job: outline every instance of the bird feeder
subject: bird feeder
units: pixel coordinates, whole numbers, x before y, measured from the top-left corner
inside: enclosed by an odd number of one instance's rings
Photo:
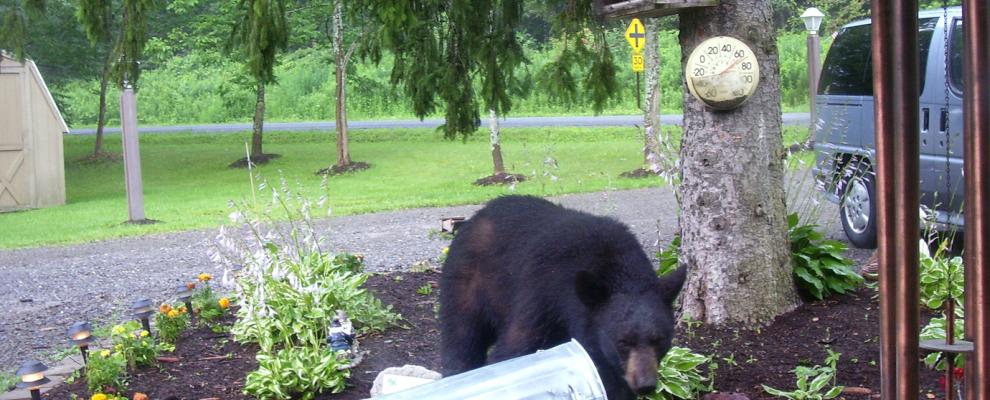
[[[604,19],[639,18],[659,17],[669,15],[678,14],[685,11],[702,7],[711,7],[719,5],[719,0],[595,0],[595,10],[598,16]]]

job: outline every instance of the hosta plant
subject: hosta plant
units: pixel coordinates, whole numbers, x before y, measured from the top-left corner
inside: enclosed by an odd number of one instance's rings
[[[799,218],[796,212],[788,215],[788,222],[792,263],[796,284],[801,292],[815,299],[820,300],[830,295],[837,294],[843,294],[854,289],[863,282],[863,278],[853,270],[853,261],[843,256],[848,247],[841,242],[833,240],[826,240],[813,224],[799,224]]]
[[[700,366],[710,362],[712,358],[696,353],[692,353],[690,349],[675,346],[671,348],[661,361],[658,368],[658,381],[656,391],[641,398],[652,400],[695,399],[701,393],[711,390],[711,377],[704,376],[699,370]]]
[[[844,387],[831,385],[834,379],[835,369],[829,366],[817,366],[811,367],[799,366],[793,371],[797,377],[796,382],[796,389],[791,391],[786,391],[770,387],[766,385],[762,385],[765,392],[771,395],[794,400],[823,400],[836,398],[841,394]]]
[[[956,309],[961,309],[964,296],[964,280],[963,259],[958,256],[949,258],[946,254],[948,250],[948,242],[944,241],[940,243],[938,248],[934,254],[930,253],[927,243],[923,239],[919,244],[920,290],[920,299],[925,306],[933,310],[942,310],[949,298],[954,299]]]
[[[244,392],[260,399],[294,399],[309,400],[321,392],[338,393],[345,389],[349,371],[337,369],[342,365],[346,365],[347,361],[340,361],[338,354],[328,348],[316,346],[317,347],[292,347],[279,350],[274,353],[258,353],[257,358],[260,368],[248,374],[245,383]]]

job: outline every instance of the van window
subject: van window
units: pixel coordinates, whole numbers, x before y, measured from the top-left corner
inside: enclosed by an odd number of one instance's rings
[[[873,96],[871,42],[871,25],[867,24],[845,28],[841,30],[830,48],[823,67],[818,90],[818,94]],[[919,20],[919,62],[920,88],[924,89],[929,49],[938,18],[927,18]]]
[[[963,93],[963,42],[962,21],[958,19],[954,20],[951,34],[949,59],[949,74],[950,84],[955,91],[959,93]]]

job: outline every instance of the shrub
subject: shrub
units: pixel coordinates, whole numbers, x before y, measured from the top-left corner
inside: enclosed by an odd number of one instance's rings
[[[795,280],[799,291],[818,300],[833,294],[843,294],[854,289],[863,282],[863,278],[852,269],[853,261],[843,255],[847,248],[845,244],[834,240],[825,240],[820,232],[816,231],[816,225],[812,224],[799,225],[799,218],[796,212],[788,216],[789,235]]]
[[[227,307],[223,307],[220,303],[220,297],[214,292],[210,282],[213,276],[207,273],[202,273],[197,276],[200,283],[197,290],[193,295],[191,300],[194,310],[201,321],[209,323],[223,316],[226,311]]]
[[[90,392],[96,393],[111,389],[115,391],[120,391],[126,388],[126,382],[125,377],[127,361],[124,354],[120,352],[113,352],[110,350],[103,350],[90,355],[86,367],[86,373],[87,387]]]
[[[643,397],[650,400],[696,399],[700,393],[712,390],[711,386],[712,378],[703,376],[697,369],[701,365],[710,362],[712,358],[700,354],[692,353],[690,349],[676,346],[671,348],[661,361],[658,368],[658,382],[656,392]],[[706,380],[709,384],[705,384]]]

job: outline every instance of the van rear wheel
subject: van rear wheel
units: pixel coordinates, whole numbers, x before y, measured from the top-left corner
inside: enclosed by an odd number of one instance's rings
[[[846,236],[853,245],[860,248],[875,248],[877,239],[876,203],[875,190],[875,175],[869,165],[861,162],[851,162],[843,172],[841,193],[840,212],[840,218]]]

